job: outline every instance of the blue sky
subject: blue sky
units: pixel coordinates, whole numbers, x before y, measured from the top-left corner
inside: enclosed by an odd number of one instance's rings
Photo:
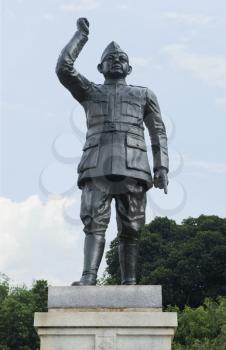
[[[87,17],[90,22],[90,37],[77,62],[77,69],[92,81],[100,83],[104,80],[96,68],[103,50],[110,41],[115,40],[129,55],[134,70],[128,79],[129,84],[147,86],[157,94],[169,136],[169,148],[171,173],[168,197],[158,190],[151,190],[148,195],[147,222],[157,215],[166,215],[179,222],[184,218],[203,214],[214,214],[225,217],[226,173],[225,139],[226,121],[226,54],[224,34],[226,30],[226,3],[222,0],[215,1],[145,0],[138,1],[78,0],[46,0],[39,1],[17,0],[1,0],[2,31],[1,77],[1,178],[0,201],[1,214],[0,223],[0,271],[6,273],[16,282],[30,283],[34,278],[47,278],[51,283],[66,284],[79,277],[82,266],[82,251],[83,239],[82,226],[79,220],[80,191],[76,187],[76,164],[81,154],[85,128],[85,117],[82,109],[66,90],[60,85],[55,74],[55,64],[61,50],[75,32],[77,17]],[[115,237],[116,231],[114,210],[107,236],[108,243]],[[105,265],[103,261],[101,272]]]

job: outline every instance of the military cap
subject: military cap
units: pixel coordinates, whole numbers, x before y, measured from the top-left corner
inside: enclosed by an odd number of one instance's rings
[[[126,55],[128,59],[128,56],[125,51],[122,50],[118,44],[114,41],[112,41],[105,49],[101,57],[101,62],[103,62],[103,61],[106,57],[108,55],[111,53],[122,53]]]

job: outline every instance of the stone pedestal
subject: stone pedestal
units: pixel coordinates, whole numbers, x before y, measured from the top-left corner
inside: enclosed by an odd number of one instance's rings
[[[160,286],[87,286],[83,287],[50,287],[48,295],[48,313],[36,313],[34,324],[41,340],[41,350],[170,350],[172,341],[177,324],[177,317],[176,313],[162,312],[162,295]]]

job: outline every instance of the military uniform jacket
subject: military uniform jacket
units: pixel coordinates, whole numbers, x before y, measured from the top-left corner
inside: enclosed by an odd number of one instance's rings
[[[167,140],[165,128],[156,97],[149,88],[127,85],[124,79],[115,81],[106,80],[104,84],[96,84],[91,82],[74,69],[74,62],[88,38],[84,33],[77,31],[71,40],[63,50],[58,60],[56,71],[60,81],[71,93],[76,100],[82,105],[86,113],[87,127],[86,141],[83,150],[83,154],[80,162],[78,166],[78,186],[81,188],[85,180],[96,177],[101,177],[111,175],[117,175],[135,178],[145,183],[147,189],[152,186],[152,177],[147,155],[147,149],[144,137],[144,123],[146,126],[150,135],[152,147],[154,170],[164,166],[168,171],[168,161]]]

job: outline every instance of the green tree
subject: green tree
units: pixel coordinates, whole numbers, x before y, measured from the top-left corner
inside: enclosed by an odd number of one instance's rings
[[[204,304],[195,309],[188,306],[186,306],[182,312],[176,307],[169,307],[167,311],[174,311],[178,312],[178,328],[174,340],[172,350],[226,350],[226,298],[219,298],[217,303],[211,299],[206,299]]]
[[[141,231],[140,250],[138,262],[138,284],[161,284],[163,287],[163,301],[164,305],[178,305],[181,309],[186,305],[193,307],[198,307],[207,296],[215,299],[219,296],[226,296],[226,220],[215,216],[206,216],[202,215],[197,218],[189,218],[178,224],[174,221],[167,218],[156,217],[150,224],[144,226]],[[104,280],[104,284],[120,284],[120,274],[117,247],[118,243],[116,238],[110,245],[110,250],[106,253],[107,267]]]
[[[10,287],[8,279],[1,275],[0,286],[0,350],[34,350],[39,349],[39,339],[34,329],[33,324],[34,312],[39,311],[47,311],[47,282],[42,280],[36,281],[30,290],[26,286],[18,287]]]

